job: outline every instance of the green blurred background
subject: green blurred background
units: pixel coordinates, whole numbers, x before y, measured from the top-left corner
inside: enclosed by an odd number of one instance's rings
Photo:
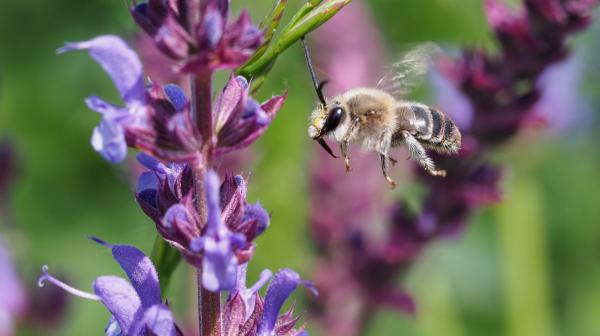
[[[496,159],[507,167],[507,178],[504,182],[505,202],[476,214],[464,235],[458,240],[438,242],[428,250],[403,282],[414,294],[420,308],[417,317],[407,317],[391,311],[379,314],[368,334],[372,335],[600,335],[600,228],[598,122],[593,117],[583,125],[576,125],[561,133],[536,132],[520,137],[500,152]],[[126,166],[111,166],[92,150],[88,140],[99,116],[85,108],[82,99],[92,93],[118,101],[117,95],[107,75],[84,54],[56,56],[54,50],[65,41],[76,41],[107,33],[130,37],[136,30],[123,2],[115,0],[76,1],[72,0],[3,0],[0,6],[0,136],[10,137],[17,147],[20,168],[10,205],[12,220],[0,226],[16,256],[18,268],[35,295],[35,280],[42,264],[48,264],[52,272],[66,275],[73,286],[89,290],[96,275],[121,273],[109,252],[85,239],[92,234],[110,242],[134,244],[149,253],[155,236],[154,225],[141,213],[134,200]],[[274,214],[271,228],[258,240],[257,254],[251,265],[251,280],[264,268],[292,267],[309,278],[314,259],[307,230],[309,161],[316,147],[306,136],[307,117],[314,100],[306,72],[288,70],[305,68],[300,48],[293,47],[281,57],[260,95],[262,99],[288,88],[290,94],[286,105],[264,137],[254,147],[255,158],[251,168],[250,201],[259,200]],[[479,0],[374,0],[369,2],[392,56],[409,44],[424,41],[436,41],[461,46],[491,46],[493,41]],[[101,335],[109,314],[99,303],[73,298],[63,325],[55,332],[22,325],[20,334]],[[587,75],[581,97],[590,101],[595,112],[600,104],[600,73],[593,53],[600,50],[598,25],[572,42],[585,48]],[[188,268],[179,267],[169,295],[179,321],[194,320],[195,291],[190,289]],[[235,7],[248,6],[254,18],[259,20],[270,7],[272,0],[233,1]],[[300,6],[301,0],[288,1],[289,14]]]

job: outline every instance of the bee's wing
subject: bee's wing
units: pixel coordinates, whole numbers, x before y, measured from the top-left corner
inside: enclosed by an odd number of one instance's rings
[[[393,95],[398,98],[403,98],[422,82],[432,66],[435,58],[443,54],[442,49],[434,43],[425,43],[416,46],[402,56],[401,60],[391,65],[388,70],[385,76],[381,78],[377,84],[376,88],[383,90]]]

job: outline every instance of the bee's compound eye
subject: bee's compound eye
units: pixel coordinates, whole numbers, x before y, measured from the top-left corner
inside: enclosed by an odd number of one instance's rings
[[[342,119],[344,113],[344,109],[340,107],[334,107],[329,113],[323,129],[324,132],[329,132],[335,130],[338,126]]]

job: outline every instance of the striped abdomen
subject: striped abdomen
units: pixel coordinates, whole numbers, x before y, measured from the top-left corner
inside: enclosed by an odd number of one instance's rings
[[[452,120],[446,115],[437,109],[420,103],[403,102],[398,105],[397,111],[399,116],[399,127],[393,138],[400,140],[402,139],[402,131],[408,131],[420,142],[427,148],[440,152],[456,153],[460,149],[461,143],[461,134],[459,130]]]

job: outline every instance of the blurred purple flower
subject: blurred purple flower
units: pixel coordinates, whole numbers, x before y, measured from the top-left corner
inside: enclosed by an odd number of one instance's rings
[[[243,11],[240,16],[235,22],[228,24],[229,8],[229,0],[187,1],[168,1],[150,0],[147,2],[134,5],[131,9],[132,16],[141,28],[152,37],[158,48],[166,55],[181,63],[181,71],[186,72],[200,73],[222,69],[235,69],[249,59],[262,42],[263,33],[250,22],[248,11]],[[199,9],[202,15],[196,15]]]
[[[13,330],[14,322],[18,319],[24,316],[28,309],[28,301],[27,294],[16,271],[12,258],[5,244],[3,237],[0,236],[0,335],[13,335]]]
[[[375,199],[371,183],[364,181],[345,183],[343,170],[327,165],[332,160],[320,160],[313,170],[313,186],[315,196],[311,218],[311,229],[322,255],[315,278],[321,292],[316,309],[320,325],[328,335],[358,335],[378,307],[389,306],[407,313],[414,313],[417,307],[409,294],[398,288],[395,279],[406,272],[432,240],[442,237],[454,237],[462,231],[469,216],[476,209],[498,201],[502,196],[499,186],[503,170],[485,161],[486,154],[491,148],[504,142],[526,125],[541,95],[541,87],[536,85],[542,73],[552,64],[563,59],[568,53],[565,40],[570,34],[586,26],[590,21],[591,10],[598,2],[589,0],[559,1],[525,0],[525,6],[514,11],[497,1],[485,1],[488,18],[501,45],[498,55],[490,55],[478,50],[465,52],[459,60],[440,60],[439,70],[432,79],[440,107],[455,119],[463,132],[463,148],[457,156],[435,156],[434,160],[448,171],[445,179],[434,178],[417,170],[417,179],[428,189],[417,214],[404,201],[395,205],[384,222],[387,235],[379,237],[366,227],[382,221],[369,215],[370,199]],[[335,78],[343,78],[340,84],[353,83],[348,87],[340,87],[338,91],[365,85],[364,78],[374,70],[369,68],[369,64],[382,64],[369,58],[378,48],[355,48],[367,41],[377,41],[376,34],[365,38],[373,25],[355,0],[352,5],[316,34],[317,39],[323,41],[319,56],[326,60],[336,60],[322,67]],[[345,211],[337,206],[341,197],[352,205]],[[340,33],[350,29],[357,32],[350,37]],[[359,43],[351,39],[360,35]]]
[[[127,335],[136,336],[165,335],[176,335],[180,334],[174,321],[172,314],[167,306],[161,302],[160,288],[156,271],[150,259],[141,251],[134,247],[127,245],[110,245],[96,238],[91,239],[111,249],[113,256],[127,275],[130,282],[116,276],[100,276],[93,282],[94,294],[81,291],[69,286],[47,273],[47,266],[42,267],[43,274],[38,281],[40,287],[47,281],[70,293],[87,299],[101,301],[112,314],[105,331],[107,335]]]
[[[558,64],[550,66],[541,76],[538,82],[538,86],[542,93],[540,99],[534,108],[533,116],[539,119],[553,131],[563,133],[571,129],[576,125],[581,125],[591,114],[591,107],[581,93],[581,84],[585,69],[581,55],[577,49],[574,54],[568,59]]]

